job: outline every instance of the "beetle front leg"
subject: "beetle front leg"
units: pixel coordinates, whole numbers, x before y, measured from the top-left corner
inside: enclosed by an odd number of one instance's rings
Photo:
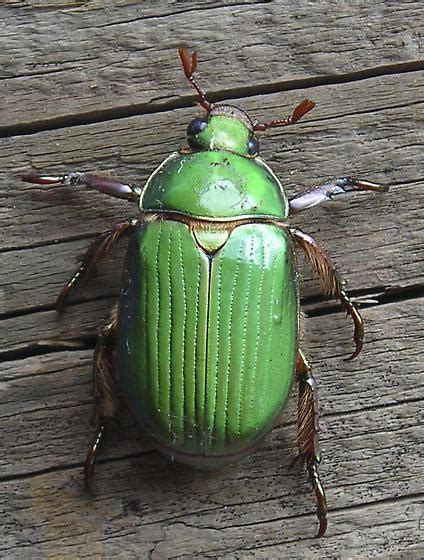
[[[119,406],[117,382],[113,364],[113,351],[118,319],[118,311],[117,307],[113,310],[110,322],[105,326],[100,331],[94,355],[93,371],[94,377],[94,393],[96,401],[96,408],[93,423],[97,425],[98,430],[93,442],[87,454],[84,466],[84,487],[87,492],[91,494],[91,482],[93,475],[95,458],[104,435],[107,420],[114,417]]]
[[[138,200],[141,191],[138,188],[125,184],[113,179],[95,174],[79,172],[71,172],[67,174],[53,176],[39,175],[35,172],[21,175],[21,180],[29,183],[43,185],[60,185],[67,186],[82,185],[99,191],[105,194],[115,197],[130,200]]]
[[[133,219],[116,224],[111,228],[100,234],[90,246],[81,260],[81,264],[70,280],[62,289],[56,301],[56,308],[59,312],[62,310],[71,291],[75,286],[89,271],[94,269],[99,261],[105,257],[118,240],[125,235],[132,234],[139,224],[137,219]]]
[[[318,436],[319,427],[318,420],[318,405],[317,388],[315,380],[312,374],[311,368],[301,350],[299,350],[296,370],[296,374],[299,385],[298,414],[298,453],[297,460],[305,464],[308,472],[311,483],[316,495],[317,505],[317,515],[319,522],[319,526],[317,537],[321,537],[325,534],[327,526],[327,509],[325,492],[319,477],[318,468],[321,458]]]
[[[319,276],[327,294],[339,298],[343,309],[351,316],[354,323],[354,334],[353,338],[356,346],[354,353],[346,360],[351,360],[358,356],[363,347],[364,333],[364,327],[362,318],[356,306],[343,289],[343,284],[338,275],[330,258],[323,248],[312,237],[298,229],[294,228],[288,228],[298,246],[303,250],[308,260]]]
[[[332,199],[337,195],[360,190],[381,192],[385,192],[389,190],[388,186],[381,185],[349,177],[340,177],[331,180],[324,184],[317,186],[306,192],[294,197],[289,200],[289,204],[290,214],[292,215]]]

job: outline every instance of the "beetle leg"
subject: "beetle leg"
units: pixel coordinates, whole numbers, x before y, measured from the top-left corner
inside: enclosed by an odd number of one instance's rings
[[[364,327],[362,318],[356,306],[343,289],[343,284],[330,258],[321,245],[318,244],[312,237],[298,229],[294,228],[288,228],[297,244],[301,247],[310,263],[319,276],[323,285],[325,292],[329,295],[339,298],[343,308],[347,314],[351,316],[354,323],[354,333],[353,338],[356,347],[354,353],[346,360],[351,360],[358,356],[363,347],[364,337]]]
[[[315,379],[312,374],[311,368],[301,350],[299,349],[296,371],[297,379],[299,383],[298,418],[298,455],[297,459],[306,464],[306,466],[311,483],[316,495],[317,505],[317,515],[319,522],[319,526],[317,537],[321,537],[325,534],[327,526],[327,518],[326,520],[327,509],[325,492],[319,477],[318,466],[321,460],[321,456],[318,438],[319,425],[318,420],[318,404],[317,389]]]
[[[111,319],[109,323],[101,329],[96,346],[94,356],[93,370],[94,378],[94,392],[96,403],[96,408],[93,423],[98,426],[98,430],[94,440],[87,454],[84,466],[84,485],[87,492],[91,493],[91,482],[94,471],[94,463],[96,455],[104,435],[107,419],[114,417],[119,404],[117,396],[118,392],[117,383],[114,370],[113,361],[113,349],[118,319],[118,310],[116,306],[112,313]]]
[[[60,185],[67,186],[82,185],[99,191],[110,196],[131,200],[138,200],[141,191],[135,187],[125,184],[110,178],[90,173],[72,172],[66,174],[54,176],[40,175],[36,172],[21,175],[21,180],[29,183],[43,185]]]
[[[340,177],[331,180],[324,184],[317,186],[306,192],[294,197],[289,200],[290,213],[291,215],[333,199],[334,196],[354,191],[362,190],[382,192],[388,191],[390,187],[360,180],[350,177]]]
[[[113,351],[118,320],[118,306],[113,309],[110,322],[103,327],[99,334],[94,354],[93,366],[94,386],[94,393],[96,400],[96,412],[93,422],[98,423],[105,418],[110,418],[114,416],[117,408],[117,397],[118,391],[113,362]]]
[[[104,258],[117,241],[125,235],[131,234],[136,228],[138,224],[138,220],[134,219],[123,222],[117,224],[100,234],[90,246],[83,257],[79,267],[71,279],[62,289],[56,301],[56,308],[59,312],[62,310],[71,291],[86,273],[94,269],[99,261]]]
[[[98,431],[92,445],[89,450],[86,457],[84,465],[84,488],[87,493],[92,494],[91,482],[93,477],[94,471],[94,463],[97,452],[104,435],[105,427],[105,423],[99,425]]]

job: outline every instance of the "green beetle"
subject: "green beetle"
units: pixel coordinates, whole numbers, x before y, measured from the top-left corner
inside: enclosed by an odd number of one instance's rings
[[[322,280],[327,293],[337,297],[354,322],[355,358],[363,346],[363,325],[358,310],[346,294],[327,254],[312,237],[287,224],[288,216],[321,203],[338,194],[358,190],[384,191],[387,187],[347,177],[333,179],[289,200],[279,179],[259,156],[258,130],[293,124],[315,106],[309,99],[300,103],[290,117],[261,124],[253,122],[243,110],[227,104],[211,104],[193,77],[198,57],[179,49],[185,75],[196,90],[206,116],[194,118],[187,129],[188,148],[169,156],[153,173],[141,189],[102,176],[75,172],[60,176],[24,175],[23,180],[38,184],[84,185],[116,197],[134,200],[139,204],[140,218],[119,223],[99,236],[89,249],[79,269],[60,294],[56,305],[61,309],[69,293],[82,276],[103,257],[120,237],[132,233],[125,263],[121,296],[109,322],[101,331],[94,358],[97,435],[85,462],[85,486],[90,489],[95,456],[108,419],[114,416],[120,404],[118,395],[122,395],[126,405],[162,451],[179,461],[196,466],[217,467],[246,455],[273,427],[287,399],[293,380],[299,384],[298,457],[305,464],[317,498],[318,536],[323,536],[327,528],[325,495],[317,470],[320,457],[318,442],[317,393],[311,370],[299,346],[299,301],[293,248],[301,248]]]

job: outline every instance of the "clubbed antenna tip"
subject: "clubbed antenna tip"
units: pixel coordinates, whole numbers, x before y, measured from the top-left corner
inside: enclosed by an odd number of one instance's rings
[[[209,112],[210,112],[212,108],[212,104],[207,100],[205,92],[198,85],[195,80],[193,75],[197,67],[197,53],[193,52],[190,57],[188,50],[184,47],[179,47],[179,54],[182,64],[185,76],[198,93],[200,105]]]
[[[269,128],[285,126],[294,124],[308,112],[314,108],[315,104],[314,102],[308,99],[305,99],[295,108],[292,114],[288,117],[283,119],[279,119],[271,121],[264,123],[258,123],[254,125],[254,131],[264,131]]]

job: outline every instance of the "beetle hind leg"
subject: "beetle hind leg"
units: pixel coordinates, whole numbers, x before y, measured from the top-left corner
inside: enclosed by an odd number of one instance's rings
[[[94,472],[94,464],[97,453],[105,433],[107,420],[114,417],[119,406],[117,383],[113,363],[113,350],[118,318],[117,306],[113,311],[111,319],[109,323],[101,329],[98,339],[95,351],[93,368],[94,378],[94,393],[96,401],[96,407],[93,422],[98,428],[96,435],[90,448],[87,454],[84,466],[84,486],[87,492],[91,494],[91,483]]]
[[[325,492],[319,476],[318,468],[321,458],[318,436],[319,427],[318,420],[318,403],[316,382],[312,374],[311,368],[301,350],[299,350],[296,373],[299,384],[298,417],[298,453],[297,460],[305,464],[317,501],[317,514],[319,525],[317,537],[321,537],[325,534],[327,527],[327,509]]]

